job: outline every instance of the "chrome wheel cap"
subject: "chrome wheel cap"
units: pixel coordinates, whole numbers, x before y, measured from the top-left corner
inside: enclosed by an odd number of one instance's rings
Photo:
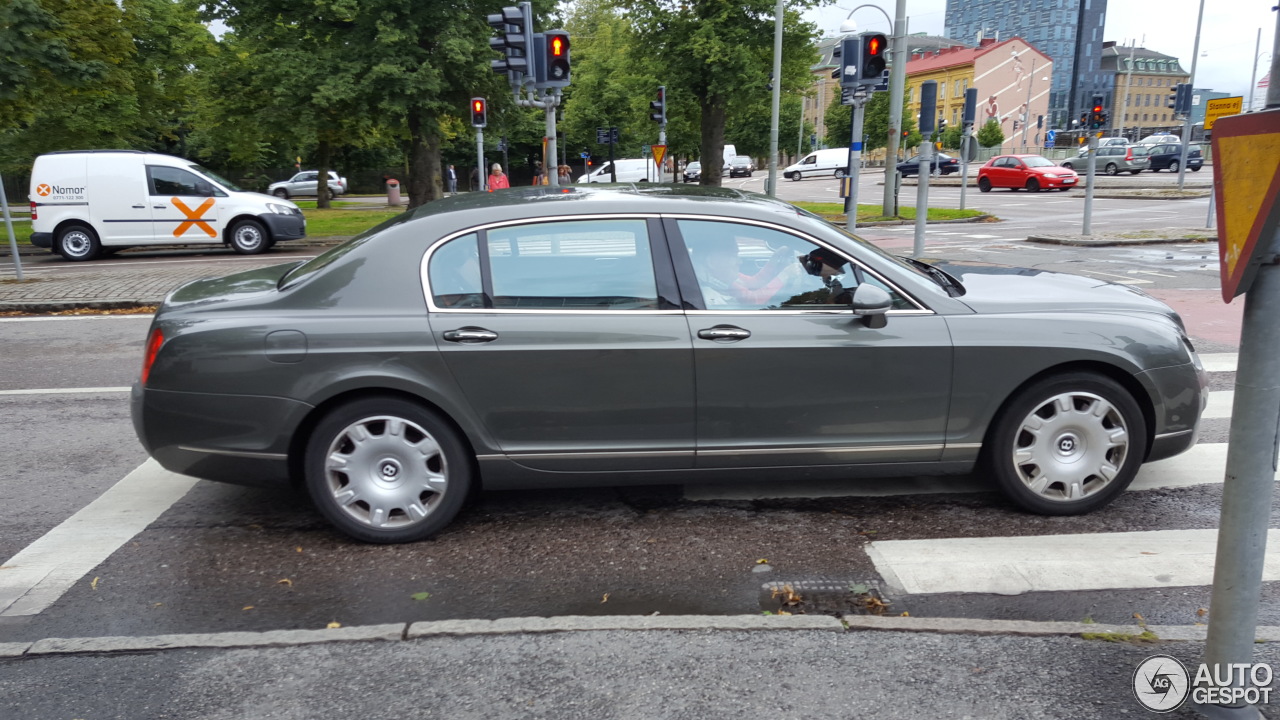
[[[357,421],[339,433],[329,447],[325,461],[325,476],[327,487],[336,505],[361,524],[377,529],[397,529],[420,523],[440,504],[447,489],[447,469],[444,454],[436,440],[420,426],[406,419],[390,416],[374,416]]]
[[[1091,393],[1075,392],[1061,394],[1047,400],[1028,414],[1018,429],[1011,459],[1019,477],[1033,493],[1046,499],[1061,502],[1077,501],[1101,491],[1115,479],[1128,456],[1130,440],[1123,415],[1108,401]]]
[[[91,251],[92,245],[92,240],[88,234],[79,230],[73,230],[63,236],[62,243],[62,249],[69,255],[76,257],[82,257],[87,255]]]

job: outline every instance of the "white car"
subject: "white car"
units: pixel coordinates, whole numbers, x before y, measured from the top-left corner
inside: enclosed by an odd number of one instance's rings
[[[268,192],[278,197],[287,199],[296,195],[309,196],[317,196],[319,171],[304,171],[298,173],[289,180],[274,183],[269,186]],[[328,188],[330,198],[345,194],[347,190],[347,179],[341,177],[334,171],[329,171]]]

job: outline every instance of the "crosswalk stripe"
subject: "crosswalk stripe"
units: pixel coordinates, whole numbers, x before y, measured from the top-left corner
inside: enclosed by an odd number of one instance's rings
[[[1238,353],[1204,353],[1199,355],[1202,363],[1207,372],[1235,372],[1237,368]]]
[[[889,496],[994,492],[995,487],[984,474],[963,476],[887,478],[762,483],[725,483],[686,485],[684,499],[695,501],[762,500],[769,499],[805,499],[847,497],[885,497]],[[1222,483],[1225,475],[1228,444],[1224,443],[1203,443],[1173,458],[1145,464],[1139,471],[1129,490],[1140,491],[1189,487]]]
[[[1232,411],[1234,399],[1234,391],[1215,391],[1209,393],[1208,403],[1202,415],[1202,419],[1217,419],[1230,418]]]
[[[871,542],[866,551],[888,585],[901,593],[916,594],[969,592],[1013,595],[1031,592],[1148,588],[1211,585],[1218,531],[1214,529],[1008,537],[954,538]],[[1269,533],[1263,581],[1280,580],[1280,531]]]
[[[0,390],[0,395],[26,395],[59,394],[102,393],[115,393],[128,392],[132,389],[128,387],[86,387],[82,388],[67,388],[33,389]]]

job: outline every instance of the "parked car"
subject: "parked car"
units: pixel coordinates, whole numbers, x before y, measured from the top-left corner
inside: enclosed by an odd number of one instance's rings
[[[1114,176],[1122,172],[1128,172],[1135,175],[1147,167],[1147,154],[1152,146],[1118,145],[1098,147],[1095,163],[1095,171]],[[1061,163],[1061,166],[1080,172],[1087,172],[1088,164],[1088,149],[1084,149],[1074,158],[1069,158]]]
[[[277,242],[306,237],[305,217],[294,203],[259,193],[245,191],[195,163],[173,156],[129,150],[97,151],[58,151],[36,157],[30,183],[32,245],[53,250],[68,261],[86,261],[132,246],[212,244],[225,245],[242,254],[258,254],[270,249]]]
[[[1148,155],[1148,167],[1153,173],[1167,168],[1174,173],[1178,172],[1181,160],[1182,143],[1163,143],[1149,147]],[[1193,144],[1188,147],[1187,156],[1187,169],[1193,171],[1199,171],[1203,165],[1201,146]]]
[[[730,168],[729,173],[729,177],[734,177],[743,176],[748,177],[752,176],[754,169],[754,164],[750,158],[745,156],[735,156],[729,163]]]
[[[798,181],[804,177],[825,176],[833,176],[837,178],[843,178],[847,172],[849,157],[849,148],[835,148],[814,151],[798,162],[789,166],[783,170],[783,177]]]
[[[1193,446],[1208,380],[1175,311],[1132,287],[1045,270],[897,258],[805,211],[765,196],[717,187],[526,188],[439,200],[400,215],[310,260],[195,281],[172,292],[154,315],[131,401],[133,422],[144,448],[167,469],[215,481],[303,486],[326,519],[349,536],[371,542],[408,542],[436,534],[452,520],[472,490],[580,485],[871,477],[966,473],[981,465],[1016,505],[1034,512],[1067,516],[1101,508],[1125,489],[1142,463],[1170,457]]]
[[[989,192],[992,188],[1001,187],[1017,190],[1024,188],[1032,192],[1038,192],[1043,189],[1068,190],[1076,185],[1078,180],[1077,174],[1069,168],[1061,167],[1040,155],[1000,155],[992,158],[978,170],[978,186],[981,192]]]
[[[660,182],[661,175],[657,166],[652,158],[631,158],[612,161],[606,161],[598,168],[578,177],[576,183],[604,183],[617,182],[622,183],[645,182]]]
[[[701,168],[701,163],[697,161],[692,161],[687,164],[683,172],[683,176],[684,182],[697,182],[700,180]]]
[[[944,153],[936,152],[931,157],[929,163],[931,173],[937,172],[944,175],[960,172],[960,160]],[[918,174],[919,164],[919,156],[915,155],[896,165],[897,171],[905,177]]]
[[[274,183],[268,187],[268,192],[278,197],[287,199],[296,196],[316,196],[318,192],[319,171],[304,171],[298,173],[288,180]],[[347,181],[334,171],[328,171],[328,187],[329,199],[347,193]]]

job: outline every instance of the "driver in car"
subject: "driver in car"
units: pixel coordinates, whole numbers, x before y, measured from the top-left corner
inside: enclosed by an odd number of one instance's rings
[[[765,265],[754,274],[742,273],[737,239],[727,237],[703,237],[695,248],[694,259],[704,298],[709,309],[727,308],[738,309],[762,309],[783,288],[789,278],[802,272],[794,261],[795,255],[787,247],[779,248]]]

